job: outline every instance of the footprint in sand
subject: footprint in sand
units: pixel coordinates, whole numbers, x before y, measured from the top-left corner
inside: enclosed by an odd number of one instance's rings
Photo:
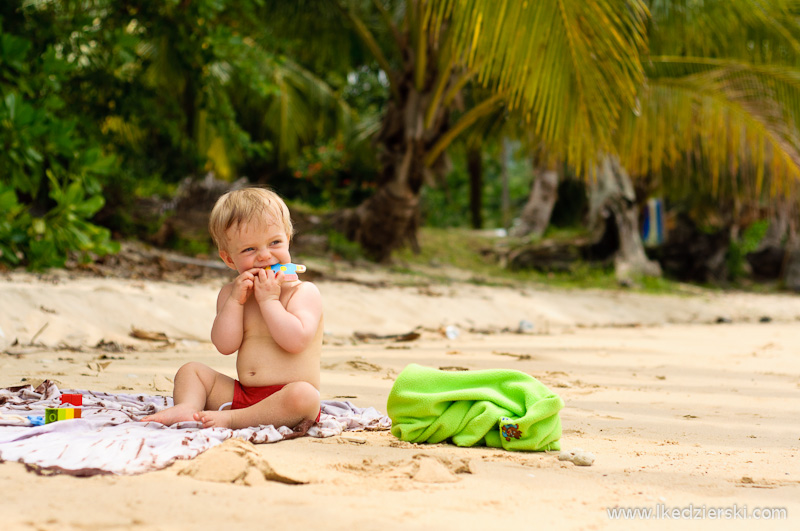
[[[355,359],[353,360],[349,360],[345,362],[340,362],[329,364],[322,364],[322,369],[329,370],[336,370],[345,367],[366,372],[379,372],[384,369],[380,366],[361,359]]]
[[[304,484],[308,482],[277,473],[272,467],[255,449],[251,443],[236,439],[228,439],[221,444],[204,452],[178,473],[200,480],[253,486],[263,484],[270,480],[288,484]]]
[[[351,360],[346,362],[347,365],[357,370],[369,372],[378,372],[382,370],[380,366],[366,361],[360,360]]]
[[[387,463],[375,463],[370,459],[366,459],[359,465],[345,466],[350,471],[392,479],[409,479],[422,483],[451,483],[459,481],[458,474],[471,474],[469,461],[456,458],[448,458],[422,453],[414,455],[411,460],[395,461]]]
[[[344,362],[347,366],[358,371],[373,372],[380,372],[382,369],[380,365],[376,365],[367,361],[361,360],[351,360]]]

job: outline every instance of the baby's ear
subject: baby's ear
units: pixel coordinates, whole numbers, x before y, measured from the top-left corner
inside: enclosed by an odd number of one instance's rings
[[[229,253],[228,253],[224,250],[220,249],[219,251],[219,255],[220,257],[227,266],[232,269],[236,270],[235,264],[234,263]]]

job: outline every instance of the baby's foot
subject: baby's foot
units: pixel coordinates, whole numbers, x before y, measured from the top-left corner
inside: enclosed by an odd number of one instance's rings
[[[194,413],[193,420],[203,423],[203,428],[217,427],[226,428],[232,428],[232,412],[229,410],[215,411],[202,411]]]
[[[154,414],[143,417],[141,421],[146,422],[150,421],[157,422],[167,425],[172,425],[179,422],[186,421],[191,421],[195,420],[194,416],[197,412],[197,410],[188,405],[180,404],[161,411]]]

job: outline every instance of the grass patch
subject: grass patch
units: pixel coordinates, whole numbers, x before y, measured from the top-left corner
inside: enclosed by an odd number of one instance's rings
[[[681,284],[665,278],[654,278],[644,277],[637,280],[632,288],[620,288],[612,265],[594,264],[586,262],[576,262],[568,272],[544,272],[533,270],[512,271],[501,266],[494,251],[502,241],[487,231],[477,231],[451,228],[447,229],[426,227],[419,231],[420,253],[415,254],[409,248],[394,253],[395,263],[391,271],[439,282],[449,282],[453,280],[445,268],[467,271],[467,281],[482,285],[496,285],[509,286],[531,284],[570,289],[604,289],[633,291],[658,294],[686,292]],[[550,236],[565,240],[584,235],[576,231],[561,231]]]
[[[448,265],[481,273],[489,274],[501,269],[493,261],[483,256],[482,251],[492,248],[494,242],[492,238],[477,232],[458,228],[422,228],[419,232],[418,236],[420,247],[420,253],[416,254],[408,248],[403,249],[394,253],[394,258],[408,264],[429,266],[434,265]]]

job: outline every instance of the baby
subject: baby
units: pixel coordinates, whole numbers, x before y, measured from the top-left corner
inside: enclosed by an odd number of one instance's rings
[[[276,193],[260,188],[248,188],[226,193],[217,201],[210,215],[209,229],[223,261],[239,275],[220,290],[216,307],[217,312],[211,332],[211,340],[220,353],[228,355],[238,351],[236,364],[238,381],[197,362],[187,363],[178,370],[174,380],[174,406],[142,419],[170,425],[182,421],[199,421],[206,427],[240,428],[267,425],[308,428],[320,415],[320,356],[323,330],[321,293],[314,284],[297,280],[287,281],[282,270],[276,273],[269,269],[274,264],[291,262],[289,246],[293,231],[288,207]]]

